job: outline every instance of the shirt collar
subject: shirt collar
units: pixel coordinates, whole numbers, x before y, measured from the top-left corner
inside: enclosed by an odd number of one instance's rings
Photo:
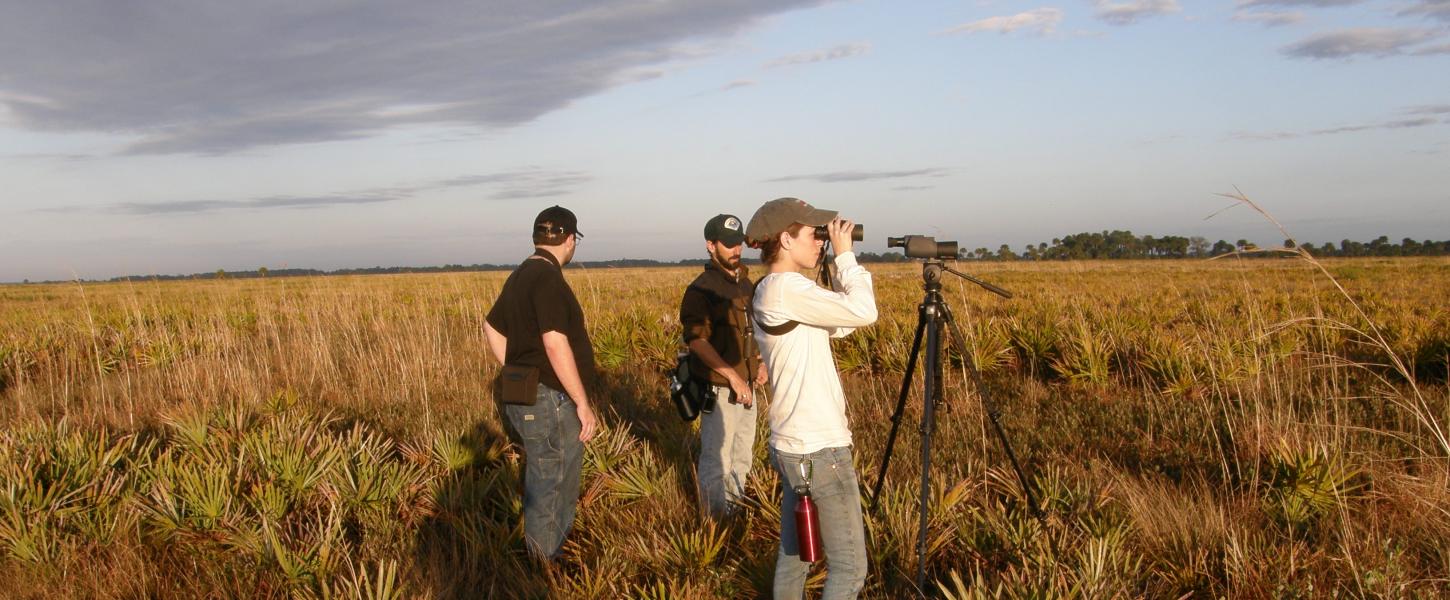
[[[557,258],[550,252],[541,248],[536,248],[536,249],[532,256],[539,256],[545,259],[557,268],[563,269]]]
[[[727,271],[715,260],[711,259],[709,263],[704,266],[704,271],[708,273],[712,272],[721,278],[729,282],[734,283],[739,281],[739,276],[742,270],[738,269],[733,275]]]

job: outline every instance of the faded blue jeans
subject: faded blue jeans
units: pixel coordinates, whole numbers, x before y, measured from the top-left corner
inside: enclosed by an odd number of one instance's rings
[[[858,480],[854,468],[850,446],[824,449],[803,455],[771,449],[772,460],[781,479],[783,490],[781,510],[781,538],[772,593],[777,600],[803,598],[805,583],[811,564],[800,561],[794,511],[798,498],[793,488],[804,483],[801,465],[809,462],[810,492],[818,514],[822,544],[828,569],[822,599],[831,600],[857,597],[864,585],[868,569],[864,525]]]
[[[573,524],[580,487],[583,452],[583,445],[578,438],[582,428],[574,402],[564,393],[540,384],[534,406],[504,405],[504,410],[510,424],[523,443],[525,459],[523,524],[526,544],[530,551],[546,559],[555,558]]]
[[[733,396],[729,386],[713,386],[718,399],[712,412],[699,414],[701,447],[697,465],[697,474],[701,507],[707,515],[719,518],[731,513],[742,496],[745,482],[753,463],[753,448],[757,426],[757,415],[754,409],[728,400]]]

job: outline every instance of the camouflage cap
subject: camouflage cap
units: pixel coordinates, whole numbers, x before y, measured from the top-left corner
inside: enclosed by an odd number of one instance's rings
[[[837,211],[818,209],[799,199],[790,197],[783,197],[765,203],[755,212],[746,229],[745,235],[753,244],[757,244],[788,229],[794,222],[810,226],[819,226],[828,224],[839,215]]]

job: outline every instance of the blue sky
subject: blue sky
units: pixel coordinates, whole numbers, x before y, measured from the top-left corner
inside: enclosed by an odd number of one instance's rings
[[[793,195],[865,223],[867,251],[883,251],[885,235],[929,234],[972,248],[1035,243],[1070,233],[1110,229],[1275,243],[1283,236],[1246,209],[1203,219],[1229,203],[1215,194],[1238,188],[1273,212],[1300,241],[1450,236],[1450,0],[1332,0],[969,2],[785,1],[420,2],[0,1],[0,281],[294,267],[326,268],[516,261],[527,253],[532,215],[554,203],[576,210],[586,235],[579,259],[702,257],[701,228],[718,211],[748,217],[765,200]]]

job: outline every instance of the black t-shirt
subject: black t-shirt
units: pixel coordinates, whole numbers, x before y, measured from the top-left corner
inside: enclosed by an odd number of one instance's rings
[[[544,259],[528,258],[509,276],[487,317],[488,323],[507,338],[505,364],[532,366],[540,370],[540,383],[563,392],[563,387],[549,361],[543,345],[542,334],[552,331],[563,333],[568,339],[581,380],[586,388],[593,384],[595,377],[593,350],[586,331],[582,309],[553,255],[541,249],[534,254]]]

